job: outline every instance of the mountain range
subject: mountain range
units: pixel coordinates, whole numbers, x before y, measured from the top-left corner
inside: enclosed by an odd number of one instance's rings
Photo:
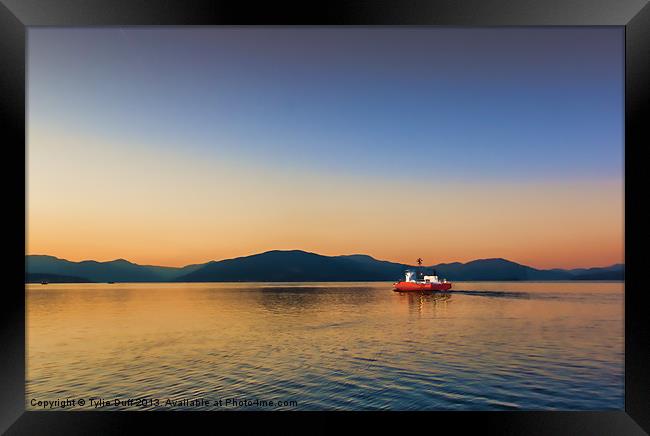
[[[26,282],[166,282],[286,282],[309,281],[395,281],[402,277],[404,270],[414,266],[379,260],[367,255],[352,255],[326,256],[299,250],[274,250],[248,256],[181,267],[167,267],[136,264],[123,259],[101,262],[91,260],[76,262],[45,255],[26,255]],[[424,267],[451,281],[598,280],[624,280],[624,264],[617,264],[606,267],[571,269],[537,269],[500,258],[474,260],[466,263],[445,263]]]

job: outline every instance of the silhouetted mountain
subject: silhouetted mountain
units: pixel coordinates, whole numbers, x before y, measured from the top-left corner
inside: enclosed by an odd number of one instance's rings
[[[27,273],[52,274],[86,279],[98,282],[114,281],[119,282],[197,282],[264,281],[268,282],[293,281],[394,281],[402,278],[404,270],[414,266],[378,260],[366,255],[325,256],[298,250],[281,251],[275,250],[258,254],[179,268],[137,265],[122,259],[108,262],[85,261],[73,262],[51,256],[33,255],[27,256]],[[424,267],[428,271],[435,270],[438,275],[452,281],[509,281],[532,280],[622,280],[624,276],[624,265],[617,265],[601,268],[566,270],[558,269],[540,270],[503,259],[497,258],[476,260],[465,263],[447,263]]]
[[[59,275],[55,274],[39,273],[27,273],[25,281],[27,283],[40,283],[44,282],[53,283],[87,283],[92,282],[85,278],[80,277]]]
[[[625,268],[623,264],[617,264],[609,267],[597,268],[581,269],[569,270],[573,275],[573,280],[624,280]]]
[[[200,282],[205,281],[229,282],[234,281],[267,281],[271,282],[294,281],[376,281],[392,280],[399,276],[404,269],[403,265],[386,262],[367,262],[355,256],[341,256],[329,257],[297,250],[285,251],[276,250],[259,254],[216,262],[211,262],[188,274],[178,277],[176,281]]]
[[[566,280],[571,278],[567,271],[555,270],[541,270],[526,266],[500,258],[495,258],[491,259],[482,259],[464,263],[458,263],[440,264],[432,267],[437,271],[439,276],[445,277],[449,280],[482,281],[510,281],[533,280]]]
[[[209,263],[189,274],[178,277],[175,281],[215,281],[219,282],[234,281],[374,281],[397,280],[403,275],[404,270],[413,267],[409,265],[377,260],[367,255],[324,256],[297,250],[289,251],[280,251],[276,250],[250,256]],[[483,259],[464,263],[456,262],[425,267],[428,271],[435,270],[439,276],[452,280],[477,281],[570,280],[582,278],[584,272],[573,273],[569,270],[541,270],[522,265],[503,259]],[[589,269],[590,274],[597,274],[600,268]]]
[[[26,270],[30,273],[42,273],[83,277],[96,282],[114,281],[119,282],[152,282],[169,281],[196,268],[201,265],[192,265],[181,268],[138,265],[122,259],[105,262],[99,262],[90,260],[79,262],[73,262],[51,256],[39,255],[29,255],[26,260]]]

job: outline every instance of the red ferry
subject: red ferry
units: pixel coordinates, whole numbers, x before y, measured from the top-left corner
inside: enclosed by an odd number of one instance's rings
[[[405,280],[394,283],[394,290],[399,292],[418,291],[446,291],[451,289],[452,283],[447,281],[446,279],[439,279],[437,275],[424,275],[420,272],[415,270],[407,270],[405,273]],[[418,265],[421,265],[422,259],[418,258]]]

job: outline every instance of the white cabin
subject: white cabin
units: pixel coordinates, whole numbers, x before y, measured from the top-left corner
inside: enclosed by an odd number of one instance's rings
[[[408,270],[405,273],[405,281],[408,282],[416,282],[417,280],[417,276],[416,271]]]
[[[439,279],[437,275],[425,275],[423,278],[426,283],[440,283]]]
[[[407,282],[430,283],[437,284],[443,283],[447,283],[447,279],[441,279],[436,275],[424,275],[421,280],[418,280],[418,271],[414,270],[405,270],[405,277],[404,281]]]

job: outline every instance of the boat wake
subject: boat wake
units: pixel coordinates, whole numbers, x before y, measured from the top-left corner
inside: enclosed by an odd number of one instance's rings
[[[495,291],[465,290],[453,290],[454,294],[458,294],[478,296],[484,297],[503,298],[531,299],[531,294],[527,292],[500,291]]]

